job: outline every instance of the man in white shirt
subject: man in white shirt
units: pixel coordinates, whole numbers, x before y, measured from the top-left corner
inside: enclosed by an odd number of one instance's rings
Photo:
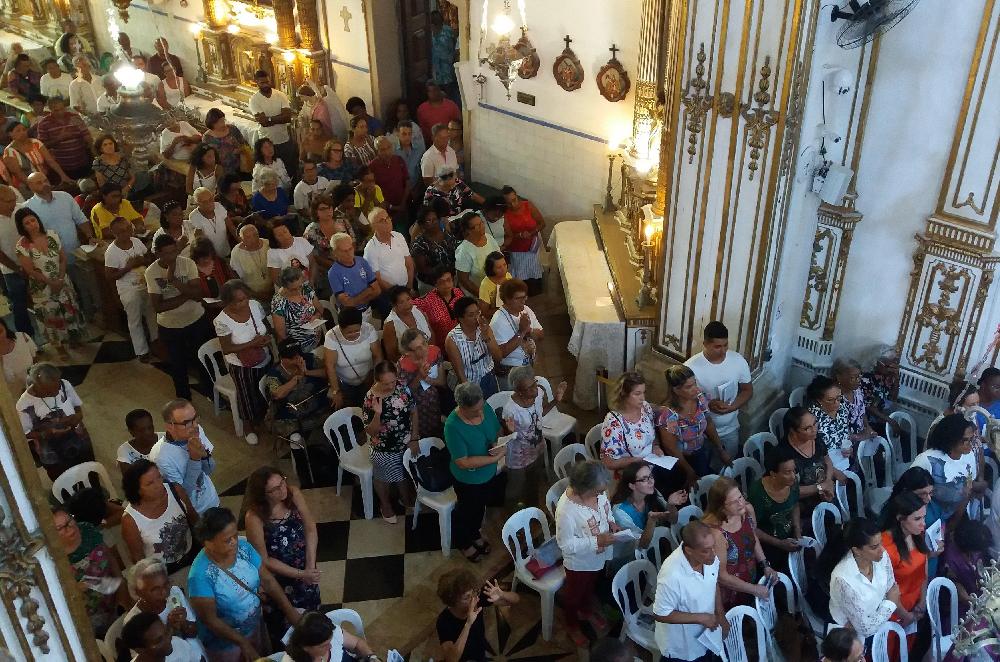
[[[173,159],[186,162],[188,161],[195,146],[201,142],[202,136],[189,122],[177,120],[174,116],[167,116],[166,124],[160,135],[159,142],[160,152],[164,158]]]
[[[369,214],[369,223],[373,229],[374,234],[367,243],[363,252],[363,257],[375,271],[376,277],[382,291],[386,292],[394,286],[405,286],[412,289],[415,266],[406,241],[400,233],[392,230],[392,220],[386,210],[376,206]]]
[[[425,186],[430,186],[435,180],[439,167],[448,166],[457,171],[459,166],[457,156],[454,150],[449,144],[450,133],[446,124],[437,124],[432,129],[433,143],[424,154],[420,163],[421,174]]]
[[[712,320],[704,328],[703,351],[689,358],[684,364],[693,371],[698,383],[709,401],[710,416],[715,424],[719,436],[727,452],[733,457],[737,457],[740,444],[739,410],[751,399],[753,392],[749,364],[738,352],[729,350],[728,330],[722,322]]]
[[[314,258],[312,244],[303,237],[293,236],[286,223],[278,222],[273,227],[274,246],[270,247],[267,253],[267,265],[272,283],[277,284],[279,275],[284,268],[292,266],[302,270],[307,282],[312,282],[311,275],[316,272],[312,265]]]
[[[104,113],[113,109],[121,100],[119,93],[120,84],[113,74],[107,74],[101,80],[103,91],[97,98],[97,112]]]
[[[119,217],[113,220],[110,227],[114,240],[106,249],[104,262],[108,278],[114,282],[127,318],[127,323],[134,352],[141,362],[146,363],[150,361],[149,346],[143,329],[144,321],[149,332],[150,340],[155,341],[158,336],[155,314],[145,286],[143,275],[151,257],[145,245],[132,235],[132,224],[123,218]]]
[[[653,610],[655,621],[655,639],[662,656],[661,662],[708,662],[720,660],[723,642],[729,628],[718,587],[719,559],[715,552],[714,538],[710,529],[696,519],[682,529],[682,545],[665,559],[658,572]],[[715,650],[711,650],[702,642],[707,639]]]
[[[46,72],[40,77],[40,91],[43,96],[48,97],[56,95],[61,96],[68,99],[70,95],[70,84],[72,79],[70,75],[63,73],[55,59],[50,58],[42,62],[42,66]]]
[[[197,207],[189,214],[189,224],[194,231],[196,238],[204,237],[210,240],[218,256],[224,260],[229,258],[231,251],[229,237],[237,238],[237,234],[228,213],[221,203],[217,202],[212,191],[204,187],[200,187],[194,190],[193,194]]]
[[[273,89],[269,74],[265,71],[259,69],[254,76],[259,90],[251,96],[248,102],[249,109],[260,126],[260,136],[270,139],[274,146],[276,154],[286,166],[293,177],[295,166],[298,162],[298,148],[289,131],[290,123],[293,119],[293,113],[289,99],[283,92]]]
[[[165,425],[165,433],[150,451],[150,458],[158,467],[164,480],[183,485],[196,511],[200,514],[220,503],[216,488],[210,477],[216,465],[213,455],[214,446],[207,438],[203,428],[198,424],[199,417],[192,403],[185,399],[175,399],[165,405],[162,412]]]
[[[70,83],[69,103],[71,108],[79,113],[92,114],[97,112],[97,99],[103,93],[101,77],[92,71],[90,60],[86,54],[81,53],[74,57],[73,63],[77,73],[76,77]]]
[[[145,56],[141,54],[135,54],[132,58],[132,63],[135,68],[143,72],[144,82],[155,98],[161,84],[160,77],[147,71],[147,60]]]
[[[308,218],[312,219],[311,202],[314,195],[325,193],[331,182],[327,178],[318,175],[317,162],[307,159],[302,162],[302,178],[295,187],[293,193],[293,205],[299,214]]]

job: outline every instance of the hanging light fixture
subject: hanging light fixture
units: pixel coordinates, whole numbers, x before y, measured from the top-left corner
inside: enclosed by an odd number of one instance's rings
[[[497,77],[507,92],[507,98],[511,99],[510,86],[526,57],[525,53],[511,44],[510,36],[517,26],[511,14],[511,0],[504,0],[503,12],[497,15],[491,25],[488,20],[488,10],[489,0],[484,0],[482,13],[479,49],[479,61],[481,65],[486,65]],[[527,29],[524,0],[518,0],[522,35]],[[490,28],[496,35],[497,43],[488,45],[486,41]]]

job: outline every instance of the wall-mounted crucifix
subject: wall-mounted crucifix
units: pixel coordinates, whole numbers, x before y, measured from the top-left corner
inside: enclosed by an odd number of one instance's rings
[[[348,32],[352,31],[350,30],[349,20],[354,17],[345,5],[342,9],[339,15],[344,21],[344,31]]]

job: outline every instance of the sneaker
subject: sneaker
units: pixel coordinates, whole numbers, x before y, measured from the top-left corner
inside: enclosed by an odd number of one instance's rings
[[[256,446],[259,442],[258,436],[254,433],[249,433],[245,438],[247,444],[252,446]]]

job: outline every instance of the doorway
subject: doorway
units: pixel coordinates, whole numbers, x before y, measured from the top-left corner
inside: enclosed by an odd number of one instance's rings
[[[439,11],[444,30],[451,33],[451,65],[459,59],[460,27],[458,6],[446,0],[400,0],[400,23],[402,27],[404,91],[413,109],[426,99],[425,83],[434,76],[436,57],[432,55],[437,32],[432,23],[432,16]],[[452,72],[451,79],[441,86],[446,95],[461,106],[458,89],[453,67],[449,67],[446,58],[438,63],[437,71],[446,66]],[[447,35],[441,45],[446,47],[448,40]]]

